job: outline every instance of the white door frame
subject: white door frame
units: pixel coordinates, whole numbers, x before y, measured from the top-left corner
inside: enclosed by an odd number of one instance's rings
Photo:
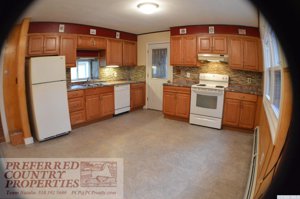
[[[148,105],[149,87],[149,83],[150,77],[149,70],[148,70],[150,66],[149,53],[149,47],[150,45],[161,44],[170,44],[170,41],[160,41],[158,42],[147,42],[146,47],[146,104],[144,108],[148,109]],[[172,81],[173,77],[173,68],[170,64],[170,47],[169,49],[169,57],[168,64],[169,62],[170,71],[168,71],[168,79]]]

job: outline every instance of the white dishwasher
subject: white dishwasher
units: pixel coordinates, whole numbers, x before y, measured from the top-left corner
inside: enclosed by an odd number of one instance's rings
[[[115,115],[125,112],[130,111],[130,85],[128,84],[125,84],[121,85],[115,85],[114,88],[114,97],[115,111]]]

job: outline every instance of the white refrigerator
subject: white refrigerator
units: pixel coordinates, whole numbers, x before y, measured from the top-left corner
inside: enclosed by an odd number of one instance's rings
[[[71,129],[67,96],[66,74],[65,61],[65,56],[48,56],[46,57],[40,57],[30,58],[28,67],[28,71],[29,108],[30,112],[31,128],[37,140],[42,141],[62,135],[69,133]]]

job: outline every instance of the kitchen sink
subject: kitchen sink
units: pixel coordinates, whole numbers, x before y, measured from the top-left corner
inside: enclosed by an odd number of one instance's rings
[[[91,87],[103,86],[103,84],[99,82],[95,83],[89,83],[85,84],[86,86]]]

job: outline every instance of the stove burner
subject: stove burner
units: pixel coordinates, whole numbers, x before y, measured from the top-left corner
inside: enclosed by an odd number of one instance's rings
[[[206,86],[206,84],[199,84],[196,86]]]
[[[217,86],[214,87],[219,88],[224,88],[224,86],[215,85]]]

